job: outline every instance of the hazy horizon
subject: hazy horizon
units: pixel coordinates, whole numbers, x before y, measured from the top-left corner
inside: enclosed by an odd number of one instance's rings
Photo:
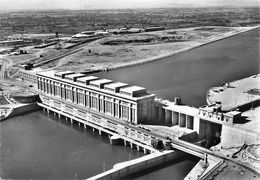
[[[0,11],[8,11],[31,10],[56,10],[60,9],[69,10],[83,10],[106,9],[123,9],[156,8],[174,8],[174,7],[178,8],[185,7],[183,8],[192,7],[197,7],[195,8],[204,7],[221,7],[225,6],[230,7],[260,7],[260,0],[210,0],[177,0],[86,0],[88,1],[80,0],[72,0],[74,1],[68,0],[0,0]]]

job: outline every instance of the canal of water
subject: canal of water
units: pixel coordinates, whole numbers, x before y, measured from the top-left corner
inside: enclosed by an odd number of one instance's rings
[[[144,154],[128,147],[120,146],[111,146],[107,137],[98,135],[98,133],[93,133],[91,129],[84,130],[84,128],[66,123],[65,119],[59,119],[51,115],[45,114],[41,111],[25,115],[16,117],[0,123],[0,140],[1,144],[0,151],[1,155],[0,164],[0,176],[4,179],[79,179],[86,178],[108,169],[115,163],[139,157]],[[205,104],[205,95],[208,88],[219,85],[224,81],[230,81],[254,74],[259,71],[259,29],[251,31],[226,39],[174,56],[168,57],[163,60],[133,67],[111,71],[107,73],[100,73],[94,74],[98,76],[141,86],[146,87],[148,91],[154,93],[163,98],[173,100],[174,95],[181,94],[184,103],[191,105],[197,106]],[[149,170],[131,177],[134,179],[183,179],[196,163],[199,159],[189,157],[173,162],[167,166],[158,167],[153,171]]]
[[[206,93],[208,89],[213,86],[219,86],[223,82],[231,81],[258,73],[259,69],[259,28],[219,41],[173,56],[165,58],[161,60],[137,66],[105,72],[92,74],[97,76],[144,87],[150,92],[164,99],[173,100],[176,95],[181,94],[183,102],[189,105],[198,106],[206,104]]]

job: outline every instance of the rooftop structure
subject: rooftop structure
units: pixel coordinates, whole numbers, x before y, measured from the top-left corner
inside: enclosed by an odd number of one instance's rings
[[[121,94],[128,95],[132,97],[136,97],[141,96],[146,94],[146,89],[142,87],[136,86],[128,86],[130,87],[121,88],[120,91]]]
[[[89,84],[91,81],[99,79],[98,77],[92,76],[84,76],[86,77],[81,77],[77,79],[77,82],[82,83],[86,85],[90,85]]]
[[[37,73],[43,71],[43,69],[39,68],[32,68],[32,65],[30,68],[26,68],[27,65],[22,66],[24,65],[20,66],[18,67],[20,67],[19,70],[19,76],[22,80],[27,81],[33,83],[37,83],[36,74]]]
[[[53,75],[57,77],[63,78],[66,76],[64,75],[74,74],[74,72],[72,71],[68,71],[70,70],[67,71],[57,72]],[[51,71],[46,71],[49,72]],[[51,72],[51,74],[52,74],[52,73]]]
[[[117,92],[118,93],[120,88],[124,88],[124,87],[128,86],[128,84],[120,82],[113,82],[115,83],[106,84],[104,87],[105,90],[108,90],[113,92]]]
[[[175,104],[171,102],[172,103],[168,103],[167,106],[163,107],[164,109],[168,110],[172,110],[176,111],[180,113],[186,114],[192,116],[197,116],[199,113],[199,109],[197,108],[184,105],[180,106],[181,105],[175,105]]]
[[[216,104],[212,105],[199,107],[199,116],[203,119],[207,120],[208,121],[212,121],[212,122],[221,124],[225,123],[232,124],[239,121],[241,117],[241,112],[235,110],[233,111],[223,112],[220,105]]]
[[[105,84],[108,84],[114,82],[112,80],[106,79],[100,79],[92,81],[90,83],[91,86],[96,87],[102,89],[103,89]]]
[[[69,71],[57,72],[53,70],[49,70],[51,71],[43,71],[36,74],[39,76],[47,77],[54,80],[55,79],[58,81],[62,81],[71,85],[75,85],[87,88],[94,90],[98,90],[109,94],[119,96],[123,98],[136,99],[134,100],[145,98],[143,97],[156,96],[154,95],[146,92],[146,88],[141,87],[132,85],[131,87],[130,85],[120,82],[113,82],[112,80],[106,79],[101,79],[97,77],[93,76],[89,76],[85,74],[81,73],[76,73],[72,71]],[[107,89],[109,88],[103,88],[105,87],[109,87],[117,84],[121,84],[122,86],[118,87],[116,92]],[[75,77],[76,81],[72,80],[72,78],[68,79],[67,77]]]
[[[92,35],[96,32],[94,31],[84,31],[80,33],[83,34],[88,35]]]
[[[74,74],[69,74],[65,75],[65,79],[71,80],[75,82],[78,78],[86,76],[85,74],[77,73],[72,73]]]

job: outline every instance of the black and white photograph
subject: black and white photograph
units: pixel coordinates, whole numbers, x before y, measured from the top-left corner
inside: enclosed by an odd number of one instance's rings
[[[7,180],[260,180],[260,0],[0,0],[0,179]]]

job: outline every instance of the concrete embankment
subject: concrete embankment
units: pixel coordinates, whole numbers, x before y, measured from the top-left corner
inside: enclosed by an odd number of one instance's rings
[[[2,121],[12,117],[28,113],[36,111],[40,109],[40,107],[38,106],[36,102],[34,103],[24,104],[18,105],[15,107],[13,107],[13,111],[12,109],[11,113],[1,120]]]
[[[213,156],[208,156],[206,160],[205,159],[200,160],[196,165],[185,178],[184,180],[200,180],[209,179],[211,175],[215,173],[215,171],[225,162],[221,159]]]
[[[189,51],[190,50],[201,47],[214,42],[234,36],[238,35],[245,32],[255,29],[260,27],[260,26],[254,26],[256,27],[252,27],[245,29],[241,30],[238,32],[236,31],[230,32],[226,34],[222,37],[215,37],[210,39],[205,42],[185,48],[169,53],[166,54],[153,57],[139,60],[132,62],[121,64],[115,65],[108,67],[102,68],[98,71],[116,70],[115,69],[125,68],[139,65],[144,64],[148,62],[152,62],[155,61],[178,54]],[[92,73],[94,70],[96,73],[97,69],[89,71]]]
[[[116,164],[111,170],[109,170],[97,175],[90,178],[87,180],[98,180],[96,179],[103,180],[113,180],[128,176],[128,175],[139,172],[158,165],[177,159],[185,155],[186,154],[180,151],[171,150],[167,150],[167,151],[160,152],[156,152],[142,157],[137,159],[132,160]]]
[[[252,76],[241,79],[231,82],[227,82],[218,87],[213,87],[208,90],[206,99],[208,104],[212,104],[216,102],[222,103],[221,104],[223,109],[226,110],[231,110],[237,108],[238,108],[242,111],[245,111],[250,109],[250,108],[259,106],[259,85],[258,83],[260,79],[260,74],[257,74]]]

